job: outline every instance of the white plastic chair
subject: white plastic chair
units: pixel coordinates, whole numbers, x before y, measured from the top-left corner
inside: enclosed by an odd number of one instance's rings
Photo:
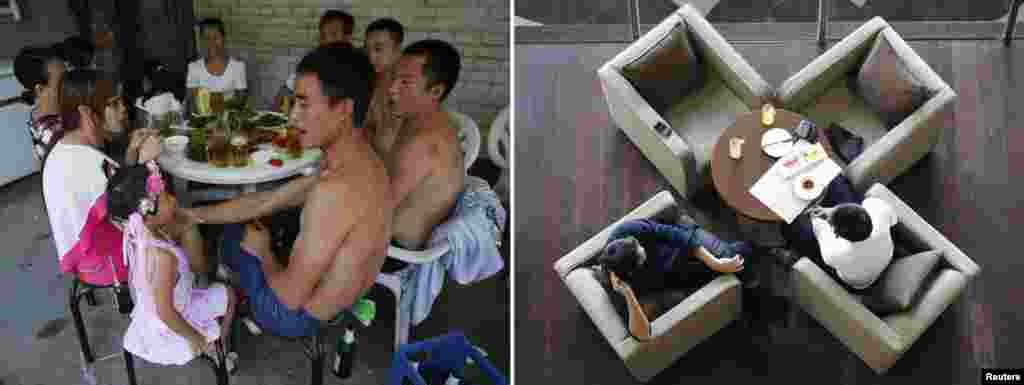
[[[510,176],[508,156],[510,156],[509,111],[509,107],[505,106],[501,111],[492,124],[488,136],[488,151],[489,159],[503,170],[494,189],[502,199],[503,203],[507,204],[509,199],[509,188],[508,190]]]
[[[459,139],[465,154],[465,169],[468,170],[476,160],[479,154],[481,143],[481,137],[478,124],[470,117],[460,112],[448,108],[448,111],[450,124],[458,130]]]
[[[451,248],[447,244],[433,248],[415,251],[389,245],[387,253],[388,257],[411,264],[402,270],[391,273],[380,272],[374,282],[390,290],[395,299],[395,345],[396,351],[402,345],[407,344],[411,323],[411,315],[401,312],[401,280],[399,274],[406,269],[418,268],[413,265],[433,262],[448,252]],[[460,141],[465,152],[465,169],[468,169],[477,158],[481,141],[478,125],[465,114],[449,109],[448,111],[451,124],[459,130],[460,136]]]

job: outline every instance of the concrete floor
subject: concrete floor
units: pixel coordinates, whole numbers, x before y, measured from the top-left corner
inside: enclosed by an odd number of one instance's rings
[[[56,255],[42,198],[40,174],[36,174],[0,188],[0,217],[3,225],[0,240],[3,250],[0,261],[0,292],[9,293],[0,297],[0,308],[5,313],[0,322],[0,385],[128,384],[120,354],[93,364],[94,376],[83,375],[79,347],[67,303],[68,280],[59,274]],[[413,329],[410,341],[418,341],[461,329],[476,344],[489,353],[491,362],[503,373],[510,374],[509,302],[510,283],[507,268],[495,277],[467,287],[449,280],[426,321]],[[311,367],[299,343],[265,335],[246,336],[236,343],[240,355],[239,372],[230,380],[234,384],[309,384]],[[378,303],[378,321],[359,336],[360,350],[357,357],[353,377],[344,383],[381,384],[387,380],[393,352],[394,301],[384,288],[374,287],[369,296]],[[117,313],[109,296],[102,292],[98,307],[83,306],[86,326],[95,355],[99,358],[120,352],[119,341],[129,321]],[[135,358],[138,385],[215,384],[213,372],[205,363],[197,361],[183,367],[159,367]],[[325,370],[325,384],[343,383]],[[508,243],[506,238],[503,251],[508,266]],[[338,330],[332,330],[331,341],[339,335]]]

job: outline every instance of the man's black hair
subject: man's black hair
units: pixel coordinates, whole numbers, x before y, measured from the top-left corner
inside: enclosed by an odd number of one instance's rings
[[[317,48],[303,58],[297,66],[296,73],[299,77],[304,74],[313,74],[317,76],[322,93],[330,99],[331,103],[336,103],[344,99],[349,98],[353,100],[353,123],[360,128],[366,118],[371,84],[374,72],[367,55],[362,51],[351,48],[351,45],[332,44],[326,47]]]
[[[63,42],[57,45],[61,54],[62,58],[72,66],[76,68],[84,68],[89,67],[93,60],[93,56],[95,51],[95,46],[88,40],[79,36],[71,36]]]
[[[321,31],[326,23],[337,20],[343,22],[343,30],[344,34],[349,35],[353,33],[355,21],[352,15],[344,11],[335,9],[332,9],[327,11],[320,17],[319,28]]]
[[[147,181],[150,171],[144,164],[119,168],[110,178],[107,183],[106,195],[109,218],[117,222],[126,222],[132,213],[138,211],[141,200],[147,196]],[[159,202],[153,202],[158,206]]]
[[[367,26],[365,33],[367,37],[372,32],[379,31],[390,32],[395,42],[400,46],[404,39],[404,26],[394,18],[381,18],[374,21]]]
[[[21,101],[27,104],[31,105],[35,104],[35,97],[34,90],[36,85],[46,85],[49,80],[49,73],[47,69],[48,64],[55,61],[62,61],[60,53],[56,47],[40,46],[30,46],[21,49],[15,58],[14,63],[14,72],[16,78],[25,90],[20,97]]]
[[[871,235],[873,227],[871,219],[867,211],[861,205],[855,204],[848,203],[837,205],[830,218],[830,222],[836,235],[845,239],[851,242],[857,242],[865,240]]]
[[[445,90],[440,99],[443,102],[457,83],[461,66],[461,58],[457,50],[450,44],[441,40],[429,39],[416,42],[403,49],[403,55],[424,56],[426,59],[423,70],[428,82],[426,86],[430,87],[439,84],[445,86]]]
[[[218,18],[205,18],[198,23],[201,32],[206,30],[210,28],[214,28],[219,31],[222,36],[226,37],[225,26],[222,20]]]
[[[620,279],[627,280],[631,278],[636,269],[639,256],[639,243],[634,237],[627,237],[614,240],[608,243],[605,248],[604,253],[598,256],[598,264],[607,270],[615,273]]]

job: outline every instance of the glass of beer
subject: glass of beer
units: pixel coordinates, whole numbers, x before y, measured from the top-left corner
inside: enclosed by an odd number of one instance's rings
[[[223,92],[214,91],[210,93],[210,108],[213,113],[218,115],[223,113],[225,109],[225,97]]]
[[[286,138],[286,146],[288,154],[292,158],[297,158],[301,157],[303,153],[303,149],[299,137],[299,129],[293,126],[289,126],[287,129]]]
[[[248,164],[248,139],[243,135],[236,135],[230,140],[231,148],[231,164],[235,167],[246,167]]]
[[[227,167],[232,164],[232,149],[227,137],[223,132],[214,132],[209,136],[207,147],[209,163],[215,167]]]

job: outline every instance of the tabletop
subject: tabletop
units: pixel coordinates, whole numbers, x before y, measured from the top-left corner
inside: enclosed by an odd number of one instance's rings
[[[761,149],[761,137],[763,133],[772,128],[795,130],[804,117],[797,113],[777,108],[773,125],[766,127],[761,122],[761,109],[738,116],[734,124],[722,133],[713,150],[711,167],[714,186],[718,193],[727,204],[742,214],[753,219],[768,222],[784,222],[781,218],[751,194],[749,190],[757,181],[777,160],[769,156]],[[729,142],[731,138],[741,138],[745,141],[742,148],[742,158],[733,160],[729,155]]]
[[[279,167],[273,166],[265,162],[252,161],[247,167],[216,167],[208,163],[195,161],[165,152],[157,159],[162,168],[175,177],[196,182],[219,185],[249,185],[275,181],[300,174],[306,168],[317,165],[322,155],[322,151],[318,149],[308,149],[303,152],[302,156],[296,159],[290,159],[284,151],[279,151],[283,164]]]

